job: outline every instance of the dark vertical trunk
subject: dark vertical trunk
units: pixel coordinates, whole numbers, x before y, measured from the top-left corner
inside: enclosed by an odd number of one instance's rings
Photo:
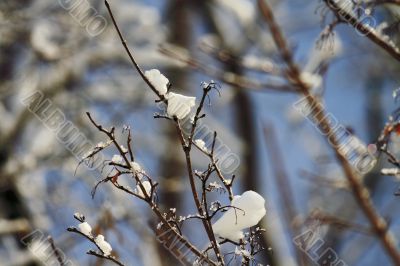
[[[181,191],[177,185],[185,182],[181,177],[186,176],[185,167],[181,158],[183,158],[183,153],[180,142],[177,136],[177,132],[175,126],[171,123],[165,123],[165,121],[159,121],[166,124],[163,131],[165,139],[167,139],[165,149],[166,155],[161,158],[160,173],[162,180],[160,180],[163,190],[161,190],[159,202],[163,203],[165,209],[172,208],[182,209],[182,201],[185,191]],[[190,27],[188,9],[189,1],[177,0],[171,0],[166,8],[165,15],[167,17],[169,32],[168,41],[179,46],[186,47],[190,46]],[[189,80],[186,73],[179,69],[166,69],[165,72],[171,83],[173,83],[173,88],[179,87],[184,88]],[[164,247],[160,245],[159,252],[163,265],[178,265],[180,264]]]

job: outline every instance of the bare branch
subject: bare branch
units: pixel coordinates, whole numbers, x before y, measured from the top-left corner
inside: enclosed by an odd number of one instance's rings
[[[396,265],[400,265],[400,255],[394,242],[392,235],[388,230],[387,224],[374,207],[370,197],[369,192],[362,182],[360,177],[354,172],[351,166],[346,158],[339,149],[340,145],[335,135],[331,134],[329,138],[336,156],[348,180],[354,196],[357,202],[368,219],[373,229],[375,234],[380,240],[383,246],[392,260]],[[262,0],[258,0],[258,2],[261,12],[271,31],[272,36],[279,51],[288,68],[288,74],[289,80],[294,84],[299,86],[303,95],[305,96],[309,104],[315,107],[312,111],[319,127],[322,131],[332,132],[331,126],[325,118],[325,113],[323,107],[315,97],[310,94],[308,86],[300,79],[300,71],[294,61],[285,39],[279,27],[276,22],[272,11],[266,1]],[[400,59],[400,53],[398,58]]]

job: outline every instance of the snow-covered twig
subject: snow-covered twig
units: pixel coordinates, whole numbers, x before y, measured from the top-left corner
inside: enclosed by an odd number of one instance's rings
[[[224,257],[214,232],[214,228],[221,229],[221,225],[228,226],[218,233],[219,237],[228,238],[233,234],[238,244],[244,251],[246,240],[250,235],[241,231],[257,224],[266,212],[264,205],[265,199],[254,191],[246,191],[240,196],[233,196],[232,187],[235,176],[230,179],[224,177],[217,165],[217,161],[214,155],[217,134],[215,131],[213,142],[209,151],[201,139],[194,139],[199,120],[205,117],[203,110],[207,96],[214,88],[219,94],[218,85],[212,81],[208,83],[202,83],[203,94],[192,118],[188,116],[195,105],[195,97],[186,96],[170,91],[171,85],[166,77],[157,69],[143,71],[138,64],[124,39],[111,10],[109,3],[105,1],[106,6],[119,37],[133,65],[143,79],[158,98],[157,101],[162,102],[166,105],[166,114],[161,114],[154,116],[166,118],[175,125],[185,159],[190,186],[197,213],[186,218],[177,218],[175,208],[166,213],[161,211],[156,201],[157,182],[145,172],[135,160],[131,145],[131,133],[129,128],[123,127],[128,131],[127,148],[121,145],[120,141],[116,139],[114,127],[106,128],[95,121],[88,111],[87,115],[90,121],[98,130],[106,135],[108,143],[116,148],[118,153],[113,156],[111,160],[104,160],[107,164],[113,167],[112,171],[95,185],[92,193],[93,197],[98,186],[104,183],[110,183],[116,188],[138,198],[146,203],[159,220],[156,232],[171,231],[177,241],[184,245],[201,260],[211,265],[225,265]],[[201,220],[205,233],[209,239],[213,254],[218,262],[213,261],[208,254],[200,251],[183,237],[179,223],[190,218],[197,218]],[[231,202],[231,208],[218,208],[211,213],[208,206],[207,193],[213,192],[217,188],[224,189],[215,182],[208,183],[212,173],[216,173],[217,177],[223,184],[229,195]],[[110,257],[111,247],[102,235],[95,237],[91,235],[91,228],[82,222],[79,229],[69,227],[69,231],[82,234],[95,243],[101,253],[89,250],[88,254],[100,257]],[[203,174],[199,174],[193,169],[191,153],[192,146],[196,146],[202,152],[208,156],[210,160],[208,168]],[[135,189],[120,184],[119,179],[127,177],[134,179],[137,185]],[[242,254],[244,265],[249,265],[253,259],[246,254],[253,254],[253,248],[251,252],[243,251]],[[183,119],[188,117],[191,119],[189,133],[183,130]],[[223,210],[227,211],[213,225],[212,221],[215,214]],[[196,186],[197,177],[203,182],[201,188]],[[232,215],[236,216],[234,220],[228,219]],[[200,199],[199,194],[200,189],[202,193]],[[112,146],[107,144],[107,148]],[[228,232],[230,227],[232,232]],[[174,254],[174,250],[169,250]],[[91,157],[92,153],[86,159]]]
[[[167,220],[166,217],[159,208],[155,200],[156,191],[155,190],[158,184],[148,174],[143,171],[140,174],[145,177],[148,181],[143,181],[135,169],[133,162],[130,162],[125,152],[121,147],[120,143],[115,137],[115,128],[107,129],[105,128],[94,120],[90,113],[86,113],[92,124],[101,132],[105,134],[118,150],[123,160],[123,164],[111,164],[116,167],[114,174],[111,174],[97,183],[92,192],[93,197],[97,187],[101,184],[110,182],[113,186],[122,191],[138,198],[142,200],[148,204],[150,208],[164,226],[166,226],[168,231],[175,235],[178,242],[185,246],[201,259],[211,265],[215,265],[217,264],[206,256],[182,236],[180,230],[175,223]],[[121,185],[118,181],[118,179],[125,175],[131,175],[137,183],[137,187],[135,191],[126,186]],[[124,169],[129,169],[129,171],[123,171],[117,168],[121,167]],[[127,129],[129,139],[130,133],[130,129]],[[151,186],[147,187],[146,182]],[[130,149],[128,145],[128,154]],[[132,158],[134,158],[132,150]]]
[[[85,218],[82,214],[76,213],[73,217],[82,223],[79,225],[85,224],[84,228],[86,229],[84,230],[83,231],[81,226],[79,230],[78,228],[72,227],[67,228],[67,231],[75,233],[80,235],[84,237],[95,245],[101,253],[96,252],[92,250],[88,251],[87,254],[96,256],[113,262],[118,265],[123,266],[125,265],[110,253],[112,249],[110,245],[106,242],[104,241],[104,237],[101,235],[94,237],[91,233],[91,229],[87,222],[86,223]],[[102,236],[103,240],[102,242],[97,241],[97,237],[100,237],[98,236]],[[90,230],[85,230],[87,229],[85,228],[90,228]],[[107,251],[105,248],[106,244],[107,246]]]

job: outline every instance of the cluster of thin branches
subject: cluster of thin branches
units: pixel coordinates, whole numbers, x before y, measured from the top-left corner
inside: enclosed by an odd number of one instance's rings
[[[302,71],[294,61],[291,49],[275,19],[272,10],[265,0],[258,0],[259,7],[262,15],[270,29],[274,41],[278,51],[284,63],[284,66],[273,63],[275,67],[263,68],[257,70],[270,75],[277,75],[286,80],[288,84],[263,84],[255,80],[234,74],[230,75],[206,67],[197,59],[186,55],[180,56],[167,48],[161,47],[161,51],[172,58],[182,61],[190,67],[212,76],[237,87],[247,89],[270,90],[299,93],[306,97],[310,106],[315,107],[312,114],[316,118],[316,123],[322,131],[330,131],[331,127],[325,117],[325,109],[321,101],[311,92],[311,88],[301,77]],[[335,137],[330,137],[329,141],[333,149],[347,179],[347,183],[361,209],[370,223],[370,227],[364,228],[363,232],[374,235],[381,241],[382,245],[394,263],[400,266],[400,254],[396,247],[393,236],[389,231],[387,223],[374,206],[370,197],[369,192],[358,173],[353,170],[351,165],[339,149]],[[334,31],[337,26],[341,24],[350,25],[382,49],[395,60],[400,61],[400,54],[399,50],[390,39],[370,26],[363,24],[360,18],[360,14],[353,14],[339,5],[334,1],[324,0],[324,5],[320,10],[324,20],[329,10],[333,12],[333,19],[324,29],[316,46],[328,45],[332,46]],[[397,131],[399,127],[397,120],[392,120],[386,125],[377,141],[379,150],[389,156],[388,161],[397,167],[400,165],[398,159],[389,151],[387,143],[392,132]],[[316,219],[328,224],[333,224],[343,228],[353,229],[361,227],[335,217],[318,211],[318,215],[311,213],[308,218]],[[202,47],[206,52],[221,62],[234,61],[238,64],[246,67],[241,59],[230,55],[228,52],[210,47]],[[400,4],[396,1],[371,1],[365,8],[373,8],[385,4]],[[289,217],[292,221],[296,216],[292,213]],[[286,191],[281,191],[285,195],[291,195]],[[249,66],[250,71],[255,69]]]
[[[94,126],[108,137],[108,141],[113,144],[123,158],[122,164],[112,162],[108,163],[116,168],[113,174],[103,179],[98,183],[110,183],[116,188],[134,196],[147,203],[152,211],[160,221],[162,230],[170,230],[198,256],[210,265],[225,264],[224,255],[221,250],[221,244],[233,242],[226,239],[219,242],[213,231],[211,221],[216,213],[235,207],[218,204],[210,210],[207,194],[218,188],[208,182],[214,174],[222,184],[222,188],[228,193],[229,199],[233,199],[232,187],[235,176],[226,179],[219,169],[214,154],[214,146],[217,135],[215,131],[211,151],[206,151],[197,146],[193,139],[198,121],[206,116],[202,113],[205,101],[211,91],[217,88],[214,82],[202,84],[203,94],[192,123],[190,134],[185,134],[178,119],[156,114],[155,118],[164,118],[170,120],[175,125],[185,159],[191,190],[196,207],[197,213],[186,218],[201,220],[206,234],[210,242],[210,246],[205,250],[200,250],[184,239],[181,228],[182,222],[188,219],[179,219],[174,210],[164,213],[160,208],[157,202],[157,181],[146,173],[134,171],[130,163],[135,161],[131,147],[131,134],[129,128],[127,141],[128,151],[124,151],[115,136],[115,128],[107,129],[93,119],[88,112],[88,117]],[[275,19],[272,9],[264,0],[258,0],[260,11],[270,30],[273,39],[283,63],[279,65],[273,62],[256,66],[247,65],[246,61],[234,56],[225,50],[203,44],[202,50],[222,62],[233,62],[248,69],[269,75],[280,77],[285,82],[276,84],[270,83],[263,83],[236,73],[227,73],[218,69],[207,66],[198,59],[187,54],[183,56],[165,46],[160,48],[161,52],[184,63],[190,67],[233,86],[244,89],[271,90],[283,92],[297,93],[306,97],[309,105],[314,107],[313,114],[320,129],[324,131],[331,131],[331,126],[325,118],[326,112],[319,98],[312,93],[310,85],[301,77],[302,71],[294,60],[292,50]],[[335,136],[331,136],[329,140],[334,153],[345,175],[348,186],[357,203],[370,224],[365,226],[352,223],[319,211],[310,213],[309,218],[315,220],[372,235],[379,239],[381,244],[395,265],[400,265],[400,255],[386,221],[374,206],[368,191],[359,174],[355,172],[348,160],[339,148],[338,141]],[[332,0],[324,0],[326,7],[332,11],[334,15],[333,21],[327,25],[321,34],[321,44],[331,40],[335,27],[341,24],[347,24],[355,27],[369,39],[389,54],[394,59],[400,62],[400,53],[398,49],[374,30],[360,22],[358,17],[343,9]],[[400,169],[400,162],[388,149],[389,136],[400,129],[400,123],[397,118],[388,122],[377,141],[377,148],[388,156],[388,161]],[[159,97],[158,101],[167,103],[167,99],[160,94],[141,69],[124,40],[108,4],[106,1],[113,22],[123,45],[137,71],[150,88]],[[250,256],[243,256],[242,264],[249,265],[252,257],[266,248],[259,246],[256,235],[263,231],[258,229],[252,231],[248,234],[247,242],[232,243],[243,248],[247,244],[250,248]],[[199,172],[194,170],[192,166],[191,153],[192,147],[198,148],[210,161],[205,171]],[[143,192],[143,196],[120,184],[119,179],[130,175]],[[146,189],[143,185],[143,178],[150,182],[151,186],[150,192],[146,194]],[[386,3],[399,4],[398,1],[376,1],[373,7]],[[296,215],[295,210],[290,210],[287,217],[293,222]],[[280,191],[286,195],[290,195],[292,191]],[[102,256],[92,250],[91,255]],[[199,180],[201,184],[200,189],[195,185]],[[286,205],[293,203],[293,199],[289,199]],[[106,259],[114,260],[114,257],[105,256]],[[98,150],[90,156],[93,156],[102,150]],[[213,257],[208,253],[213,250]],[[75,233],[79,230],[69,229]]]
[[[235,259],[241,258],[241,265],[249,265],[257,262],[256,255],[267,248],[260,245],[259,236],[265,231],[259,227],[251,228],[239,242],[217,237],[213,230],[212,221],[218,213],[224,212],[230,209],[234,209],[236,215],[244,215],[244,210],[230,205],[224,205],[219,201],[210,202],[207,195],[213,192],[225,192],[231,202],[234,197],[232,187],[236,176],[225,177],[220,168],[215,153],[215,146],[218,132],[214,131],[211,148],[206,149],[195,142],[194,137],[200,120],[206,117],[203,111],[207,99],[211,99],[209,93],[214,90],[219,93],[219,85],[212,81],[208,83],[204,82],[201,85],[203,93],[191,122],[191,127],[188,134],[182,127],[181,122],[176,116],[171,117],[163,114],[155,113],[154,118],[166,119],[174,124],[185,159],[190,186],[197,213],[188,215],[184,217],[176,215],[176,209],[172,208],[168,211],[163,211],[158,202],[157,192],[158,186],[156,179],[141,169],[135,169],[135,159],[132,147],[132,137],[130,127],[125,126],[122,131],[127,133],[125,144],[127,148],[116,138],[115,127],[107,128],[96,121],[88,111],[87,115],[90,121],[96,129],[107,137],[106,141],[96,147],[84,157],[82,162],[94,160],[96,155],[108,148],[114,147],[122,158],[122,162],[118,162],[106,160],[103,165],[112,166],[112,171],[95,185],[92,191],[93,198],[99,185],[105,183],[109,183],[119,190],[145,202],[160,222],[154,230],[157,236],[166,231],[173,233],[176,240],[198,257],[197,261],[209,265],[223,265],[231,263]],[[182,233],[182,226],[184,222],[191,219],[196,219],[200,220],[210,244],[205,250],[201,250],[188,241]],[[168,104],[168,100],[157,90],[155,85],[148,79],[136,61],[132,53],[125,42],[109,5],[105,0],[109,13],[121,40],[135,68],[151,90],[158,96],[157,102],[162,102]],[[74,227],[69,227],[68,231],[82,235],[97,246],[98,252],[90,249],[86,254],[109,260],[119,265],[125,265],[119,259],[111,254],[105,254],[102,249],[96,242],[94,237],[86,234]],[[191,152],[194,146],[210,160],[204,172],[193,169]],[[223,253],[222,246],[229,243],[239,248],[235,252]],[[122,179],[135,181],[136,189],[132,190],[129,186],[121,184]],[[77,214],[73,217],[82,223],[86,222],[84,216]],[[185,264],[189,264],[184,257],[179,259]],[[225,259],[228,255],[233,255],[229,260]],[[172,247],[170,253],[177,252]],[[151,187],[146,187],[145,182],[149,183]],[[215,178],[218,182],[212,181]]]

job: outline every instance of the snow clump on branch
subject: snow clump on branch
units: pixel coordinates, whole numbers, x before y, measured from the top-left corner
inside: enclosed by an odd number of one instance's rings
[[[143,181],[142,184],[146,192],[147,196],[150,196],[152,187],[150,182],[148,181]],[[136,186],[135,193],[137,194],[143,198],[145,198],[144,192],[143,191],[139,184]]]
[[[78,225],[78,227],[80,232],[87,236],[91,236],[92,227],[91,227],[89,223],[85,222],[84,222]]]
[[[168,89],[169,80],[157,69],[150,69],[152,70],[145,71],[145,76],[150,82],[150,83],[154,85],[154,86],[161,95],[165,95],[167,93]]]
[[[111,254],[112,248],[110,244],[106,241],[103,235],[100,234],[95,238],[95,242],[103,253],[104,256],[110,256]]]
[[[231,204],[232,207],[221,216],[213,225],[213,231],[221,237],[228,239],[232,241],[237,242],[244,237],[242,230],[250,227],[255,225],[264,217],[266,213],[265,204],[265,200],[262,196],[255,192],[250,190],[245,192],[240,196],[235,196],[232,201]]]
[[[168,92],[169,81],[159,70],[155,69],[150,69],[152,70],[145,71],[145,76],[161,95],[164,95],[168,102],[167,107],[167,113],[170,118],[175,117],[179,119],[183,119],[190,113],[192,109],[195,105],[196,98],[187,96],[172,92]]]
[[[178,119],[182,119],[184,118],[190,113],[192,108],[195,106],[195,102],[196,98],[194,97],[185,96],[180,94],[170,92],[167,96],[168,102],[167,113],[170,117],[174,117],[175,115]]]

